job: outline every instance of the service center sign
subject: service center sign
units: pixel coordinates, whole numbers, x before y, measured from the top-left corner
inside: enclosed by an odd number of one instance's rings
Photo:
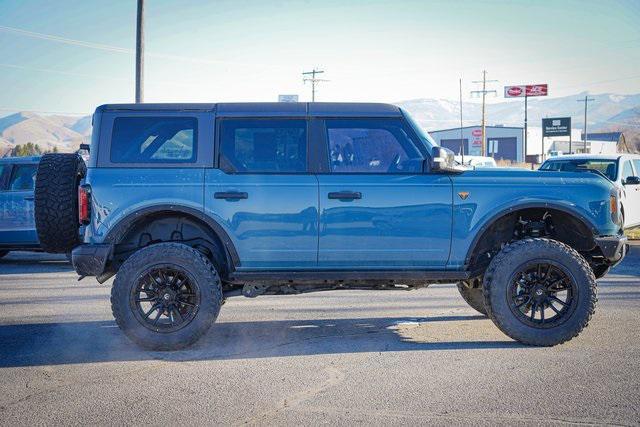
[[[504,86],[504,96],[508,98],[513,97],[521,97],[528,96],[526,97],[537,96],[548,96],[548,84],[537,84],[535,85]]]
[[[571,117],[561,117],[559,118],[546,118],[542,119],[543,137],[557,136],[571,136]]]

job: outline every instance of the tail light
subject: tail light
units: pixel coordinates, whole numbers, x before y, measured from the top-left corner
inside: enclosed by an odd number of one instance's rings
[[[84,225],[90,223],[90,188],[84,185],[78,187],[78,215],[79,223]]]

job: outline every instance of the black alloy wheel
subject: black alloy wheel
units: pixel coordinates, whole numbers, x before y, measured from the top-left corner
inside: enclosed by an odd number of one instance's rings
[[[528,263],[519,267],[512,277],[508,291],[509,308],[523,324],[537,328],[550,328],[560,324],[570,317],[574,310],[577,291],[576,282],[562,266],[550,260],[540,262]]]
[[[139,277],[137,285],[131,289],[130,302],[136,318],[144,327],[156,332],[173,332],[182,328],[191,322],[197,313],[200,303],[200,292],[196,283],[187,273],[172,265],[156,266],[145,272]]]

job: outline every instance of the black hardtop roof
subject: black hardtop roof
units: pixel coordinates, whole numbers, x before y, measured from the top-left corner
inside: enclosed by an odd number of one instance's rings
[[[96,112],[109,111],[190,111],[211,112],[215,111],[218,116],[259,116],[263,115],[276,116],[337,116],[341,117],[348,116],[365,116],[370,117],[381,116],[388,117],[401,115],[399,107],[390,104],[378,103],[358,103],[318,102],[306,103],[300,102],[296,103],[276,102],[249,102],[245,103],[153,103],[131,104],[105,104],[97,108]]]

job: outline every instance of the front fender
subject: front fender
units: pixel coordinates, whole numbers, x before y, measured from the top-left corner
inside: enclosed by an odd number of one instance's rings
[[[561,179],[550,174],[541,176],[533,172],[514,175],[503,172],[491,175],[478,173],[466,174],[453,178],[454,186],[452,243],[451,258],[447,268],[454,269],[463,269],[468,263],[469,256],[484,231],[499,218],[513,211],[530,208],[553,209],[567,213],[581,222],[595,235],[616,235],[618,227],[612,222],[609,210],[609,197],[611,193],[611,187],[606,181],[588,176],[575,174]],[[457,193],[469,193],[464,200]]]
[[[530,201],[522,203],[511,203],[505,206],[501,206],[490,214],[488,213],[482,218],[475,222],[468,231],[473,235],[473,237],[466,250],[464,258],[464,266],[469,265],[473,251],[481,238],[487,229],[498,220],[508,214],[519,210],[535,208],[546,209],[552,209],[566,213],[581,221],[594,235],[597,234],[597,226],[582,210],[573,205],[544,201]],[[462,234],[458,240],[465,240]]]

